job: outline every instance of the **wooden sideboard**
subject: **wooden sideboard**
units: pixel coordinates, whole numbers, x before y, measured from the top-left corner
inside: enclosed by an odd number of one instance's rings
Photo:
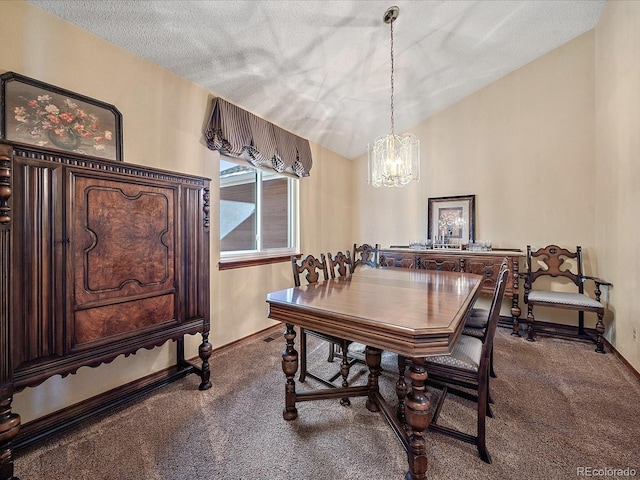
[[[82,366],[97,366],[138,350],[158,346],[171,339],[176,341],[177,363],[166,376],[175,379],[194,372],[201,377],[200,390],[211,388],[208,358],[213,350],[208,340],[210,319],[209,266],[209,179],[123,163],[0,142],[0,260],[2,270],[0,308],[0,480],[13,479],[13,445],[23,434],[19,415],[11,410],[12,395],[26,387],[38,385],[51,376],[72,374]],[[203,334],[199,352],[202,366],[191,364],[184,357],[184,334]],[[107,397],[116,405],[123,400],[112,394]]]
[[[511,273],[506,286],[505,295],[512,299],[511,315],[512,315],[513,334],[519,336],[518,319],[521,313],[519,306],[519,259],[525,255],[519,250],[508,250],[472,251],[447,249],[416,250],[391,248],[379,250],[378,257],[380,266],[387,266],[473,273],[484,276],[480,292],[489,295],[493,295],[502,260],[507,256]]]

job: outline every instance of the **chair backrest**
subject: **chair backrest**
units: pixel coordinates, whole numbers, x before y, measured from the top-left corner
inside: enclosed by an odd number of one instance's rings
[[[583,293],[583,286],[582,253],[581,246],[577,246],[575,252],[573,252],[555,245],[551,245],[532,251],[531,246],[527,245],[527,283],[526,288],[530,289],[534,281],[540,277],[544,276],[557,277],[564,277],[568,279],[577,286],[580,293]],[[572,270],[571,265],[564,263],[568,260],[575,260],[575,265]]]
[[[503,263],[505,267],[501,269],[489,310],[489,315],[487,329],[481,355],[481,368],[483,367],[482,363],[490,361],[492,346],[503,300],[506,288],[508,275],[510,271],[507,266],[507,258]]]
[[[504,257],[504,258],[501,264],[498,274],[497,279],[499,279],[501,275],[502,275],[504,270],[508,269],[509,265],[509,261],[508,257]],[[494,295],[497,290],[498,286],[496,282],[496,285],[494,289]],[[506,278],[508,279],[508,275],[508,273]],[[508,283],[508,280],[507,281],[504,283]]]
[[[378,256],[379,244],[375,244],[375,248],[368,244],[363,244],[358,246],[354,243],[353,249],[353,253],[352,257],[353,263],[353,272],[358,265],[367,265],[374,268],[378,265]]]
[[[296,287],[301,285],[300,278],[301,274],[306,271],[305,278],[308,283],[317,283],[320,279],[320,273],[321,271],[323,276],[322,280],[327,280],[328,278],[327,264],[324,253],[319,259],[310,254],[305,257],[298,263],[295,255],[291,257],[293,272],[294,283]]]
[[[336,276],[342,277],[346,277],[351,275],[353,271],[353,266],[349,250],[346,250],[346,254],[341,251],[337,252],[334,258],[330,252],[328,252],[329,271],[331,278],[336,278]]]

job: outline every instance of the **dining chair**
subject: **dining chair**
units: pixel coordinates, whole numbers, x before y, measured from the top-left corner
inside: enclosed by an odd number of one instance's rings
[[[369,244],[363,244],[358,246],[354,242],[352,259],[353,263],[353,272],[360,265],[367,265],[373,268],[378,267],[378,252],[380,248],[378,243],[374,247]]]
[[[490,357],[502,302],[509,272],[508,268],[501,271],[489,311],[489,321],[484,342],[477,338],[465,335],[461,335],[451,354],[427,358],[428,384],[442,388],[442,392],[437,405],[434,411],[429,429],[476,445],[481,459],[487,463],[492,463],[486,444],[486,418],[489,412],[489,369]],[[437,423],[445,399],[450,392],[464,398],[471,398],[477,402],[477,431],[475,436]],[[467,390],[473,390],[476,394],[470,394]]]
[[[327,258],[329,265],[329,272],[332,279],[339,278],[347,278],[351,276],[353,272],[353,263],[348,249],[344,252],[340,251],[333,256],[330,251],[327,254]],[[366,364],[364,355],[360,353],[350,352],[348,355],[349,365],[352,366],[356,363],[361,363]],[[341,345],[334,342],[329,342],[329,354],[328,361],[332,362],[336,354],[336,348],[341,350]]]
[[[353,266],[349,250],[346,250],[346,254],[340,251],[333,257],[330,251],[327,254],[329,265],[329,270],[331,278],[333,279],[337,277],[349,277],[352,273]],[[328,361],[333,362],[335,355],[336,347],[341,347],[333,342],[329,342],[329,352]]]
[[[601,287],[611,288],[612,284],[593,276],[583,275],[582,246],[577,246],[575,252],[555,245],[549,245],[534,251],[529,244],[527,250],[527,269],[524,286],[524,301],[528,307],[527,321],[528,325],[527,340],[534,341],[534,324],[535,320],[533,309],[535,305],[573,310],[578,312],[578,335],[585,335],[584,324],[584,312],[594,312],[597,316],[597,322],[595,326],[596,335],[594,340],[596,344],[596,352],[605,354],[603,339],[605,329],[603,321],[604,311],[604,305],[600,302],[601,294]],[[542,277],[553,278],[562,277],[568,280],[572,287],[573,292],[557,291],[534,287],[534,283]],[[594,298],[584,294],[584,285],[587,280],[593,281],[595,285]]]
[[[333,382],[341,375],[343,379],[342,384],[343,388],[348,386],[348,377],[351,364],[348,355],[349,346],[351,341],[300,327],[300,370],[299,381],[304,382],[308,376],[329,387],[337,387]],[[307,365],[307,334],[312,335],[322,340],[329,342],[330,345],[338,345],[341,351],[342,360],[339,372],[332,377],[327,379],[320,375],[309,371]],[[318,260],[314,255],[309,254],[298,262],[296,256],[291,257],[292,266],[293,272],[294,284],[297,287],[301,286],[301,276],[303,273],[308,284],[315,284],[322,280],[327,281],[329,276],[327,265],[327,261],[323,253]],[[340,403],[345,406],[350,404],[350,399],[346,397],[341,399]],[[330,353],[330,362],[334,359]]]
[[[489,309],[473,307],[465,323],[463,334],[475,337],[480,339],[484,342],[486,335],[489,318]],[[497,279],[499,278],[503,270],[508,268],[508,259],[506,256],[502,261]],[[492,349],[490,360],[490,376],[496,378],[493,359],[493,351]],[[495,288],[497,288],[497,283],[492,294],[495,295]]]

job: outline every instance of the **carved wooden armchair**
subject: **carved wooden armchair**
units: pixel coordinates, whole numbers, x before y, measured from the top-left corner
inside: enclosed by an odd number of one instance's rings
[[[342,384],[343,388],[348,386],[348,377],[351,364],[348,355],[348,349],[351,342],[347,340],[311,330],[300,328],[300,370],[299,381],[304,382],[307,376],[311,377],[329,387],[337,387],[333,382],[341,375],[343,379]],[[307,333],[326,341],[333,345],[339,345],[342,355],[342,360],[339,373],[328,379],[307,370]],[[315,284],[322,280],[328,280],[328,273],[327,262],[323,253],[319,259],[312,255],[308,255],[298,262],[295,256],[291,256],[294,283],[298,288],[301,284],[301,275],[303,274],[308,284]],[[350,405],[350,399],[345,397],[340,400],[342,405]],[[333,347],[330,348],[330,361],[333,361]]]
[[[528,307],[527,321],[528,325],[528,331],[527,340],[534,341],[534,318],[533,309],[535,305],[573,310],[578,310],[578,335],[585,335],[584,324],[584,311],[597,313],[596,334],[596,352],[605,354],[602,336],[605,330],[603,322],[604,306],[600,301],[601,293],[601,287],[612,287],[612,284],[593,276],[583,275],[582,250],[580,246],[573,252],[555,245],[550,245],[534,251],[527,245],[527,269],[524,286],[524,300]],[[566,278],[575,285],[577,292],[565,292],[535,289],[533,284],[540,278],[545,277],[562,277]],[[595,285],[594,298],[584,294],[584,283],[588,280],[593,281]]]
[[[373,268],[378,267],[378,258],[379,244],[376,244],[375,247],[368,244],[363,244],[358,246],[354,243],[353,250],[353,254],[352,258],[353,262],[353,271],[355,271],[356,267],[360,265],[367,265]]]

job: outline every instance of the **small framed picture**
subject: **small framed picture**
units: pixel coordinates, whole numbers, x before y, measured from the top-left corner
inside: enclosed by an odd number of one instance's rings
[[[0,138],[9,141],[56,150],[97,157],[104,159],[122,161],[122,120],[120,112],[112,105],[12,72],[0,75],[0,96],[1,100],[0,123]]]
[[[436,197],[428,199],[428,238],[438,244],[466,245],[475,240],[475,195],[467,195],[463,196]]]

